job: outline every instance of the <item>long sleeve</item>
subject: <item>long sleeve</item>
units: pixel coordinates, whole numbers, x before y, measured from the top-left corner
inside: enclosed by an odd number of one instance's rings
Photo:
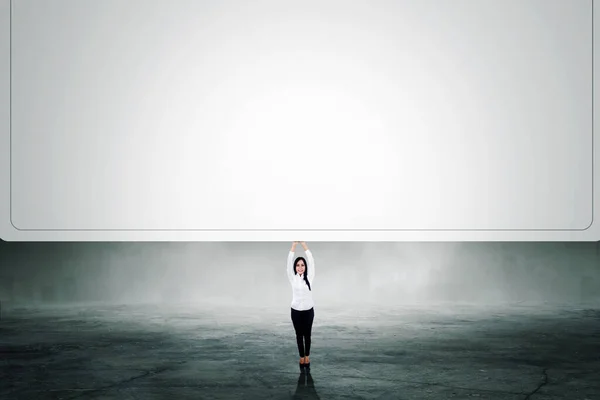
[[[311,283],[314,281],[315,273],[315,264],[313,256],[311,250],[306,250],[305,253],[307,257],[308,270],[307,271],[307,277]]]
[[[287,262],[287,273],[288,279],[291,283],[292,282],[293,276],[293,271],[294,255],[295,253],[291,251],[290,251],[288,255]]]

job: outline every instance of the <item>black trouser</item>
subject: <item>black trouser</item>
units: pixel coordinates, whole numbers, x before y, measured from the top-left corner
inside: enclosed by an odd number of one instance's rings
[[[311,338],[311,334],[314,317],[314,310],[313,308],[303,311],[299,311],[292,308],[291,311],[291,317],[295,331],[298,349],[300,357],[310,356]]]

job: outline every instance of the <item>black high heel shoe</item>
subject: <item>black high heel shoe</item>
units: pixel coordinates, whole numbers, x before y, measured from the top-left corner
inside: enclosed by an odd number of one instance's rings
[[[305,367],[307,365],[303,363],[299,363],[299,367],[301,372],[304,372],[305,371]]]

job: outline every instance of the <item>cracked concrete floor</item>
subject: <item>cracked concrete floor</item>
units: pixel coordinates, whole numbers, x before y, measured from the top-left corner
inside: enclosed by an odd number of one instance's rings
[[[290,399],[473,399],[600,399],[600,307],[596,305],[522,305],[486,306],[451,305],[400,307],[385,309],[341,310],[316,308],[310,378],[299,374],[294,338],[288,309],[203,308],[196,306],[98,306],[4,309],[0,326],[0,399]]]

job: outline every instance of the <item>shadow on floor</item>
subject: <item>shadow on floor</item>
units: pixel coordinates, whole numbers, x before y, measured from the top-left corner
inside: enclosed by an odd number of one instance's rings
[[[317,393],[315,388],[313,379],[310,372],[306,372],[302,371],[299,376],[296,390],[294,394],[293,399],[320,399]]]

